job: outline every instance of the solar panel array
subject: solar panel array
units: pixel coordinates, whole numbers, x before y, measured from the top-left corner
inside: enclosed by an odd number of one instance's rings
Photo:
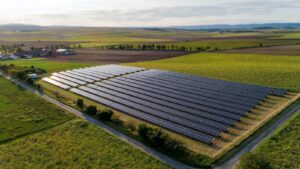
[[[287,91],[283,89],[277,89],[259,86],[212,79],[183,74],[157,70],[150,70],[139,68],[125,66],[111,65],[100,66],[55,73],[49,78],[44,78],[43,80],[54,85],[90,99],[130,115],[202,142],[209,144],[215,138],[220,137],[221,133],[225,132],[248,113],[259,104],[269,95],[284,96]]]

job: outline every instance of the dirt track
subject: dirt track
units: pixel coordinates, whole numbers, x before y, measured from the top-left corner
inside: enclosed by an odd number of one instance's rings
[[[146,61],[162,59],[178,56],[187,54],[190,52],[166,51],[137,51],[115,50],[108,50],[88,49],[84,49],[80,50],[77,50],[75,55],[69,56],[53,56],[48,58],[49,60],[58,61],[68,61],[81,62],[92,63],[111,64],[122,63],[135,62]]]

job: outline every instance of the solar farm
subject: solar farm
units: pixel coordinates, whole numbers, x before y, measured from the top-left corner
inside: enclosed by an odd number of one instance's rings
[[[269,96],[283,97],[287,94],[286,90],[232,82],[213,79],[165,71],[124,66],[114,65],[106,65],[66,71],[52,74],[53,75],[42,80],[46,82],[84,97],[139,119],[192,139],[209,145],[214,144],[215,140],[220,139],[223,133],[229,133],[230,129],[235,128],[236,124],[241,122],[242,119],[250,115],[255,115],[254,110]]]

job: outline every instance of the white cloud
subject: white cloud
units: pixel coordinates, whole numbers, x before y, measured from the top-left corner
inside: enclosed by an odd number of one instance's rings
[[[0,23],[26,23],[46,25],[72,25],[95,26],[155,26],[178,25],[216,24],[221,23],[239,23],[262,22],[281,22],[290,21],[299,22],[300,0],[253,0],[238,1],[230,0],[201,1],[191,0],[178,0],[175,2],[172,0],[167,0],[163,1],[159,0],[146,1],[138,0],[131,0],[123,1],[119,0],[109,1],[102,1],[88,0],[84,4],[82,0],[66,0],[60,3],[58,0],[52,0],[51,3],[41,3],[44,1],[32,0],[32,4],[26,5],[23,1],[19,4],[9,3],[0,0]],[[17,10],[22,12],[13,12]],[[12,2],[17,0],[11,0]]]

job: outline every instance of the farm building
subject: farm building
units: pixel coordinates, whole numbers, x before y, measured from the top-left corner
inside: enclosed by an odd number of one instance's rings
[[[45,49],[37,49],[39,50],[28,51],[24,51],[15,53],[15,55],[21,57],[21,58],[25,58],[30,59],[34,57],[45,57],[51,55],[52,55],[53,52],[49,50]]]
[[[57,49],[56,53],[58,54],[67,55],[73,55],[74,54],[74,50],[70,49]]]

